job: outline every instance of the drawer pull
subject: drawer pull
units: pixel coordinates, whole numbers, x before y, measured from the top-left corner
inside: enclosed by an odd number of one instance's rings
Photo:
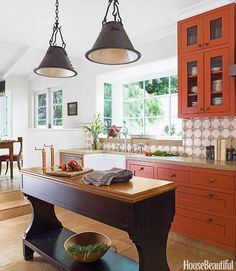
[[[210,178],[208,181],[209,185],[210,184],[214,183],[214,179]]]
[[[144,167],[140,167],[139,170],[139,171],[143,171],[144,169]]]
[[[209,193],[209,198],[213,198],[214,196],[214,194],[213,193]]]
[[[208,221],[208,223],[213,223],[213,219],[211,218],[209,218]]]
[[[169,177],[170,176],[172,178],[177,176],[176,173],[170,173]]]

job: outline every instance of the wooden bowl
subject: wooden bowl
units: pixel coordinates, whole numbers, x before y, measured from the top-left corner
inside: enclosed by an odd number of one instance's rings
[[[100,259],[107,251],[109,247],[112,243],[110,238],[107,236],[101,233],[95,232],[85,232],[77,234],[76,234],[67,239],[64,244],[64,248],[66,252],[76,260],[83,263],[89,263],[94,262]],[[68,251],[68,246],[73,245],[85,246],[95,244],[97,243],[103,243],[107,245],[108,247],[107,249],[94,252],[87,255],[84,253],[72,253],[69,249]]]

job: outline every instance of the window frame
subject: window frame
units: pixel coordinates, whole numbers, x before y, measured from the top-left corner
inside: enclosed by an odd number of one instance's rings
[[[63,92],[62,88],[58,87],[53,87],[55,88],[49,88],[42,90],[38,91],[34,91],[34,128],[41,129],[53,128],[54,129],[62,129],[63,127],[63,119],[64,121],[63,114]],[[54,109],[53,96],[54,92],[58,92],[56,91],[62,91],[62,103],[57,105],[60,105],[62,108],[62,125],[53,125],[54,121]],[[38,96],[44,94],[46,94],[46,125],[38,125]]]
[[[149,119],[158,119],[158,116],[154,117],[154,116],[149,117],[145,116],[145,110],[146,100],[149,99],[157,99],[158,95],[151,97],[147,96],[145,91],[142,92],[142,97],[136,98],[124,99],[124,97],[122,97],[122,106],[123,110],[122,115],[122,121],[123,123],[127,121],[128,120],[141,120],[142,124],[141,130],[142,128],[142,130],[141,134],[136,134],[134,135],[141,136],[146,136],[151,135],[146,133],[146,120]],[[178,79],[178,74],[175,72],[172,73],[164,74],[157,76],[151,76],[147,78],[139,80],[134,80],[127,82],[122,83],[122,93],[123,95],[124,87],[125,85],[129,84],[142,82],[143,86],[142,90],[146,90],[146,81],[150,80],[159,79],[163,78],[168,77],[168,94],[161,95],[158,96],[160,97],[168,96],[169,103],[169,107],[168,109],[169,111],[167,116],[168,118],[168,126],[171,127],[172,125],[172,120],[173,116],[171,112],[171,101],[173,96],[177,96],[178,98],[178,90],[177,93],[171,93],[172,90],[171,85],[171,77],[177,77],[177,81]],[[143,112],[141,117],[124,117],[124,102],[126,102],[130,100],[137,101],[141,101],[143,106],[142,107]],[[160,136],[159,134],[158,138],[168,138],[172,139],[181,138],[181,136],[175,135],[166,135]],[[129,134],[131,136],[135,134]]]

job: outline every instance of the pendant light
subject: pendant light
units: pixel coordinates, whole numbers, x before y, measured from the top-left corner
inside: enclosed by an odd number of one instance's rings
[[[55,23],[53,27],[53,32],[51,38],[49,42],[50,46],[48,49],[46,54],[39,66],[38,68],[34,69],[34,72],[39,75],[48,77],[57,78],[66,78],[76,76],[77,74],[72,65],[65,50],[66,45],[63,38],[61,30],[61,25],[59,28],[59,4],[58,0],[56,0],[56,5],[55,3],[56,8],[55,12],[56,16],[55,19]],[[61,39],[62,45],[60,46],[57,45],[57,34],[59,33]]]
[[[135,50],[130,40],[123,27],[122,19],[121,19],[118,5],[119,5],[118,0],[109,0],[108,7],[104,18],[102,24],[102,29],[92,49],[85,54],[86,58],[91,61],[99,64],[116,65],[133,63],[141,58],[141,53]],[[113,6],[113,10],[112,14],[115,20],[107,22],[107,18],[111,5]]]

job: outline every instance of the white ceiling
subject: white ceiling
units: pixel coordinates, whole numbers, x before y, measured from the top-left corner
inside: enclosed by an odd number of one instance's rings
[[[48,42],[51,35],[54,18],[55,0],[0,0],[1,11],[0,22],[0,73],[1,77],[6,77],[12,74],[16,74],[30,77],[33,69],[39,64],[48,46]],[[176,30],[176,21],[185,17],[229,3],[234,2],[233,0],[145,0],[120,0],[120,11],[126,31],[137,49],[141,48],[143,45],[170,33]],[[91,48],[101,28],[101,24],[107,6],[108,0],[59,0],[60,6],[60,21],[64,38],[67,45],[67,51],[71,57],[83,58],[86,51]]]

